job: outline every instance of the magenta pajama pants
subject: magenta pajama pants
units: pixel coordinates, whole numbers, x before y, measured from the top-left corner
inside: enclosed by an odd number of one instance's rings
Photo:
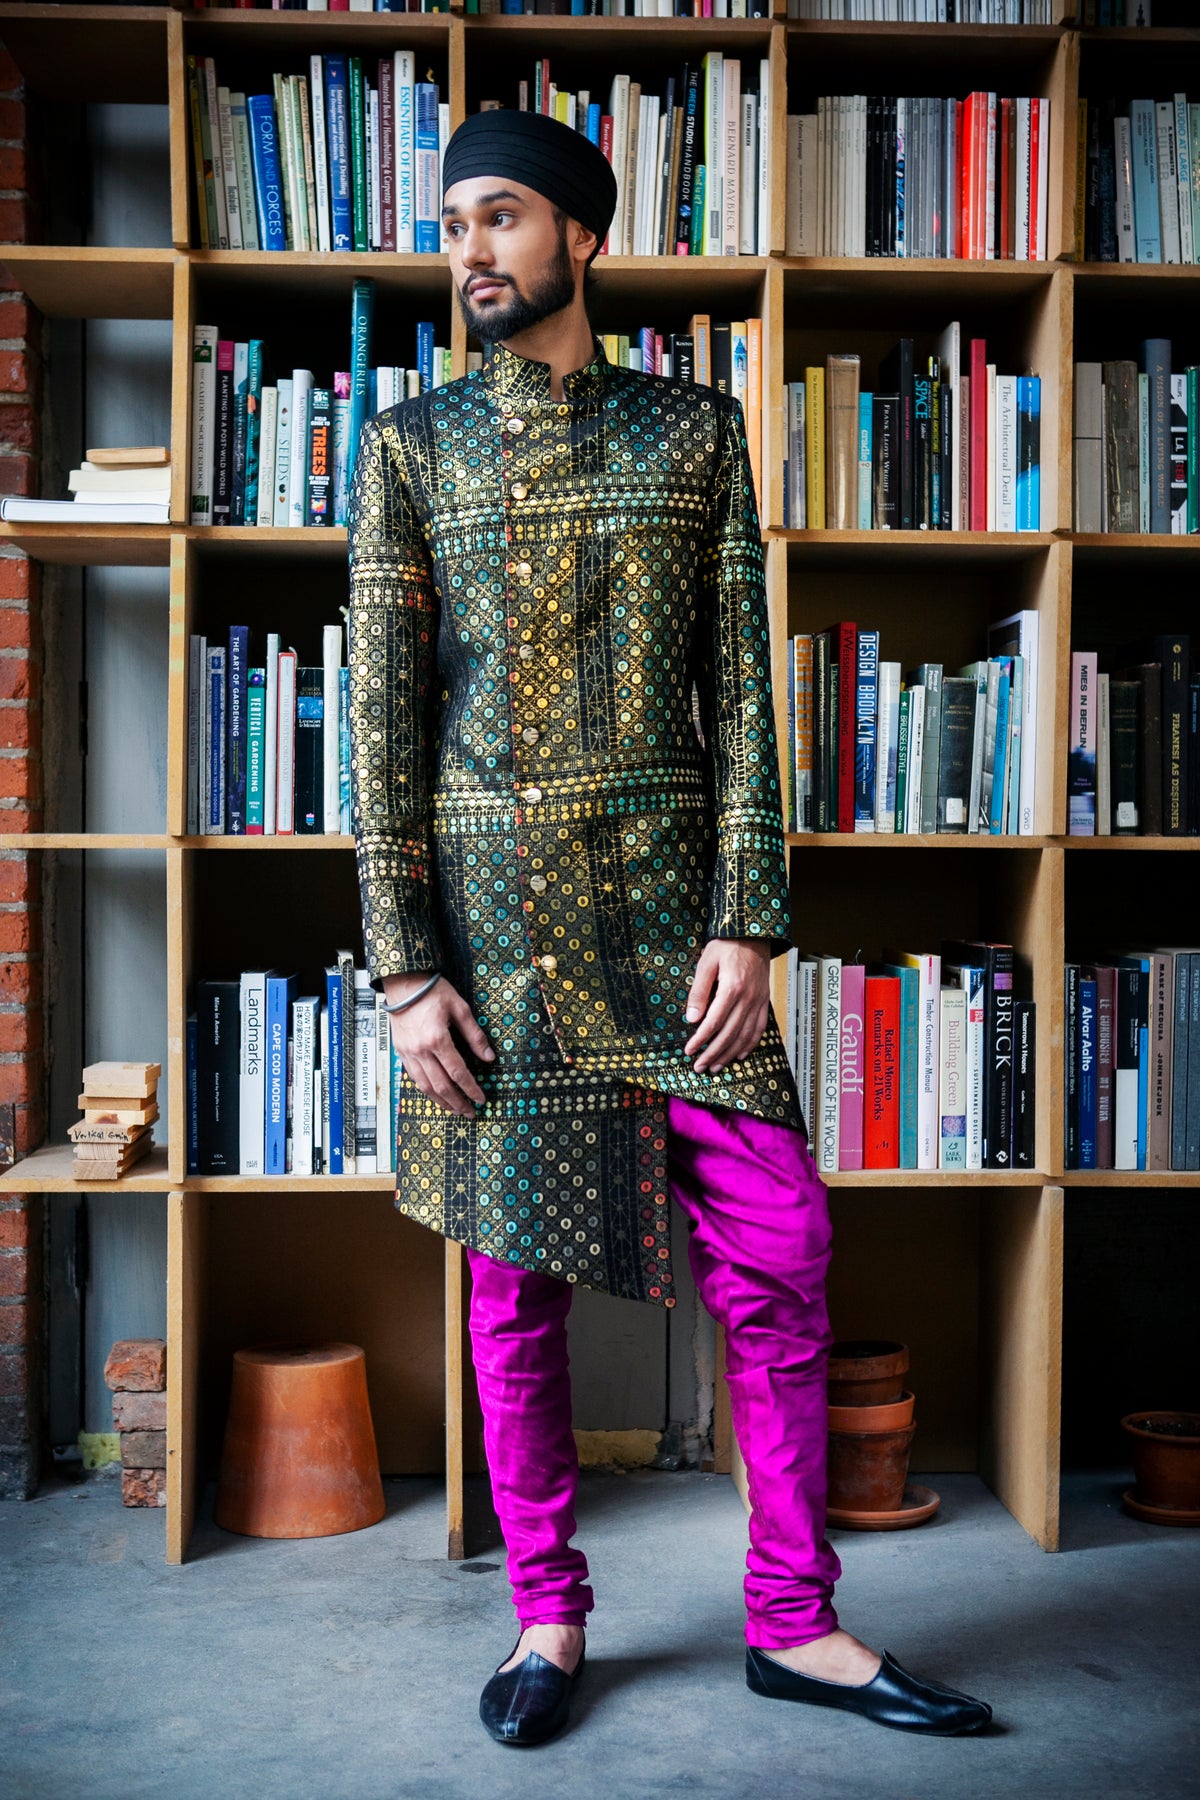
[[[767,1650],[797,1645],[834,1631],[838,1622],[831,1598],[842,1564],[825,1537],[827,1413],[826,1366],[832,1337],[823,1293],[831,1236],[825,1189],[799,1131],[733,1111],[670,1097],[667,1102],[669,1192],[690,1220],[689,1260],[701,1300],[726,1333],[726,1373],[737,1440],[746,1464],[751,1507],[745,1586],[747,1643]],[[521,1623],[560,1622],[583,1625],[594,1604],[585,1555],[571,1545],[578,1466],[572,1423],[566,1323],[575,1288],[558,1279],[503,1263],[467,1247],[473,1281],[470,1326],[494,1504],[504,1536],[515,1607]]]

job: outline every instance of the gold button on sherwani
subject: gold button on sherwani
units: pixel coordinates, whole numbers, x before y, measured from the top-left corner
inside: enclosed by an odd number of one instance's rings
[[[773,1014],[756,1049],[718,1072],[698,1073],[683,1047],[696,1029],[683,1015],[698,956],[709,937],[766,939],[775,955],[789,948],[789,912],[761,541],[740,404],[710,388],[615,368],[596,339],[592,361],[564,378],[564,401],[552,404],[549,366],[489,345],[483,369],[381,413],[364,427],[351,494],[349,668],[353,810],[367,965],[372,980],[439,967],[471,1006],[496,1053],[494,1064],[464,1053],[487,1099],[470,1119],[451,1114],[403,1074],[398,1101],[396,1204],[407,1216],[496,1258],[582,1285],[667,1306],[674,1304],[666,1166],[667,1097],[678,1096],[801,1127],[799,1101]],[[508,434],[520,434],[525,480],[514,484]]]

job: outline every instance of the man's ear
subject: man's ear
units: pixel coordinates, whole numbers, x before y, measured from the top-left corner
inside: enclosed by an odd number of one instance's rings
[[[570,234],[568,242],[573,261],[586,267],[588,261],[599,242],[596,233],[575,220],[571,220],[569,224]]]

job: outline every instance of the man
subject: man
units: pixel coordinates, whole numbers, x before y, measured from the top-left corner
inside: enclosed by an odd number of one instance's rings
[[[536,114],[488,110],[458,128],[445,154],[443,221],[458,299],[469,330],[488,347],[485,368],[370,420],[358,447],[351,515],[350,685],[356,833],[368,968],[386,995],[402,1066],[396,1202],[406,1214],[466,1244],[472,1275],[471,1330],[489,1469],[522,1632],[515,1650],[484,1687],[480,1716],[502,1743],[538,1743],[566,1722],[593,1599],[583,1553],[571,1547],[577,1476],[564,1325],[576,1283],[670,1307],[669,1199],[689,1214],[689,1259],[703,1303],[725,1327],[732,1412],[753,1498],[747,1566],[747,1682],[759,1694],[848,1707],[900,1728],[949,1734],[984,1724],[989,1706],[910,1675],[839,1627],[831,1598],[841,1563],[824,1537],[829,1225],[825,1191],[807,1151],[798,1097],[768,1000],[768,963],[790,940],[760,531],[740,405],[709,388],[613,368],[587,323],[583,283],[614,213],[616,185],[606,158],[576,131]]]

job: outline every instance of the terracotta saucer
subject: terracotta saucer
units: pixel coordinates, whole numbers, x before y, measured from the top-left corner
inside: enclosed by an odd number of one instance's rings
[[[881,1531],[902,1529],[921,1524],[936,1512],[940,1504],[940,1496],[929,1487],[916,1483],[908,1483],[905,1488],[901,1507],[896,1511],[870,1512],[827,1508],[826,1524],[852,1529]]]
[[[1151,1505],[1137,1498],[1135,1489],[1131,1487],[1123,1492],[1122,1501],[1125,1508],[1131,1515],[1143,1521],[1163,1525],[1200,1527],[1200,1509],[1178,1509]]]

